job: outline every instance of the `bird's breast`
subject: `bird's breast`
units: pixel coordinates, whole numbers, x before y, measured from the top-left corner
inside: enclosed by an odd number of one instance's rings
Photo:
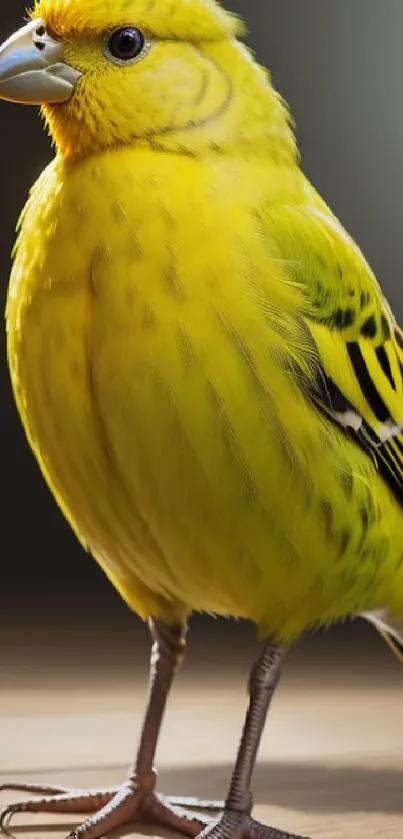
[[[255,503],[260,491],[269,491],[268,475],[254,441],[270,442],[264,418],[269,417],[270,393],[248,354],[248,343],[265,325],[265,313],[259,302],[259,282],[268,282],[265,247],[253,229],[253,214],[236,208],[233,199],[212,174],[209,181],[190,160],[187,172],[178,177],[168,164],[142,162],[141,155],[134,166],[97,158],[78,170],[56,160],[40,178],[25,209],[10,288],[7,311],[10,367],[16,399],[29,438],[47,480],[74,529],[122,589],[133,575],[164,597],[191,603],[193,607],[247,615],[254,605],[244,601],[242,586],[258,587],[265,520],[272,515]],[[235,523],[239,530],[239,545],[231,546]],[[238,567],[244,566],[240,578],[233,574],[234,555]],[[267,335],[259,350],[267,355]],[[254,527],[256,547],[251,547],[250,536]],[[273,457],[271,473],[275,481],[276,462]]]

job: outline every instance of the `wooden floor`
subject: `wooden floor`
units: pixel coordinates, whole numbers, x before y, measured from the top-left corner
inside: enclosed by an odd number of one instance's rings
[[[372,631],[351,628],[309,641],[293,652],[271,711],[254,778],[255,815],[266,822],[317,839],[403,839],[403,672]],[[101,614],[88,625],[76,620],[43,614],[25,619],[24,630],[15,614],[4,619],[1,628],[0,669],[2,680],[0,715],[0,784],[6,781],[46,780],[76,787],[119,784],[133,756],[145,698],[148,639],[146,629],[119,608],[117,618]],[[214,798],[224,796],[242,722],[246,698],[245,679],[255,648],[252,633],[243,627],[222,622],[197,623],[190,636],[189,663],[179,675],[171,700],[158,755],[159,781],[161,791]],[[75,824],[69,819],[27,815],[14,820],[15,836],[63,838]],[[2,805],[14,797],[7,793],[1,794]],[[135,827],[124,835],[136,836]]]

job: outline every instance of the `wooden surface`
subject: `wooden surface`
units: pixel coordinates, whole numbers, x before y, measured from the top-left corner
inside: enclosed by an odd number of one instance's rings
[[[403,839],[403,671],[370,630],[363,637],[345,631],[341,640],[332,637],[308,642],[293,653],[272,708],[254,777],[255,813],[262,821],[318,839]],[[145,698],[148,639],[144,628],[131,630],[126,615],[121,625],[90,627],[77,631],[74,623],[59,625],[51,618],[26,624],[26,633],[21,634],[20,620],[1,628],[0,783],[11,780],[49,781],[77,786],[107,786],[120,783],[133,756]],[[180,674],[169,707],[158,756],[161,791],[214,798],[224,796],[246,703],[245,678],[255,648],[251,634],[218,622],[203,636],[205,623],[195,634],[188,667]],[[14,834],[26,837],[64,837],[74,824],[70,817],[26,816],[15,819]],[[11,799],[9,794],[2,793],[1,804]],[[124,835],[137,836],[134,828]]]

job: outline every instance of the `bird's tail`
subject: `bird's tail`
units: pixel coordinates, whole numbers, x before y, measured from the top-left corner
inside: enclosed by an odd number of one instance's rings
[[[397,658],[403,665],[403,617],[398,618],[394,617],[392,619],[386,610],[379,610],[374,612],[361,614],[363,617],[374,625]]]

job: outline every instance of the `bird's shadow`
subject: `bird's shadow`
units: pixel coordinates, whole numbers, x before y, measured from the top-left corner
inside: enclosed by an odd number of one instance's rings
[[[261,763],[255,771],[253,787],[255,804],[281,807],[295,811],[329,814],[360,812],[397,815],[403,813],[402,774],[399,770],[382,767],[344,766],[328,766],[319,762],[295,762]],[[231,771],[230,765],[216,765],[212,766],[171,768],[161,772],[159,787],[165,794],[196,796],[206,799],[224,798]],[[35,824],[35,836],[62,829],[67,832],[74,829],[80,820],[73,822]],[[147,836],[158,834],[165,837],[176,836],[170,831],[161,830],[157,826],[135,826],[135,832]],[[32,834],[33,824],[13,826],[12,831],[13,836]],[[123,837],[127,832],[127,828],[114,832],[113,837]],[[109,767],[115,775],[120,767]],[[123,778],[125,770],[121,767]]]
[[[331,766],[318,762],[262,762],[256,767],[253,778],[253,792],[256,805],[278,806],[297,811],[325,813],[368,812],[390,814],[403,814],[403,770],[374,767],[343,765]],[[224,798],[232,769],[230,764],[192,768],[171,769],[160,776],[162,788],[176,795],[184,794],[206,798]]]

